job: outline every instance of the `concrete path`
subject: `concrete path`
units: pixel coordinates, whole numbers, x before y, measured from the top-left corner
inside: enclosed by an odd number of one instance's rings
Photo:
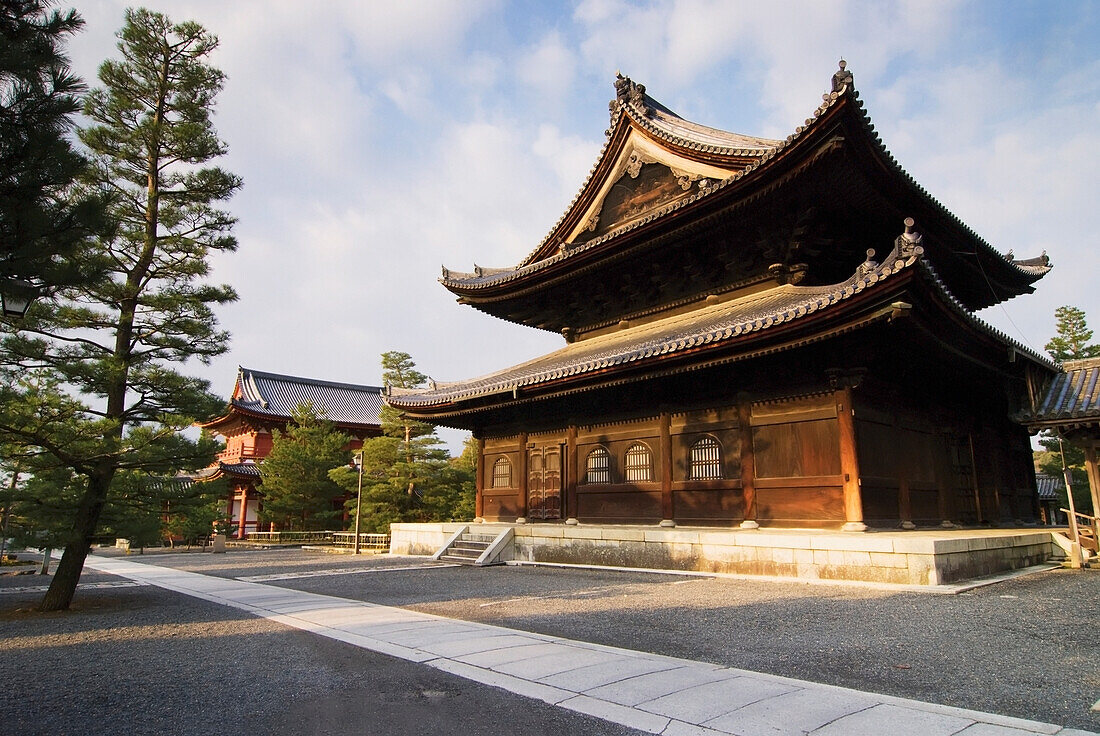
[[[125,560],[88,557],[86,567],[240,609],[274,621],[380,653],[424,664],[454,675],[647,732],[669,736],[804,736],[854,736],[881,734],[893,736],[1024,736],[1028,734],[1058,734],[1062,736],[1098,736],[1089,732],[1044,723],[928,703],[510,629],[256,583],[220,578]]]

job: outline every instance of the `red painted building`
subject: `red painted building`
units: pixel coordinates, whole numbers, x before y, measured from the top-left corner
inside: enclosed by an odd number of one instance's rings
[[[284,431],[293,413],[300,405],[309,403],[318,415],[334,424],[336,428],[352,436],[351,449],[358,449],[364,439],[380,435],[381,388],[377,387],[340,383],[262,372],[239,367],[236,382],[226,414],[199,426],[223,437],[227,443],[215,464],[201,473],[199,479],[208,481],[226,477],[229,486],[226,513],[236,527],[236,535],[242,539],[249,531],[259,531],[258,514],[263,504],[259,466],[272,449],[272,430]]]

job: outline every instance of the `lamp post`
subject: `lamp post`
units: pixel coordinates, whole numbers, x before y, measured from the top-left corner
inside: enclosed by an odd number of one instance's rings
[[[0,304],[4,316],[16,318],[24,317],[31,303],[38,294],[38,291],[34,285],[23,279],[10,278],[0,278]]]
[[[361,512],[362,490],[363,466],[363,452],[361,450],[353,456],[353,463],[358,470],[358,486],[355,525],[355,538],[353,548],[353,555],[360,555],[360,526]]]

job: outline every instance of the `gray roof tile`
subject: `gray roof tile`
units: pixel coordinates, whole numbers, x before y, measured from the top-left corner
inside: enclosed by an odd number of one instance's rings
[[[380,387],[339,383],[263,372],[239,367],[236,396],[232,401],[233,406],[248,412],[288,420],[298,406],[308,402],[321,417],[337,424],[378,425],[382,403]]]
[[[1074,361],[1068,361],[1063,364],[1064,371],[1055,377],[1042,399],[1037,410],[1025,419],[1030,422],[1078,422],[1091,423],[1100,422],[1100,357]]]

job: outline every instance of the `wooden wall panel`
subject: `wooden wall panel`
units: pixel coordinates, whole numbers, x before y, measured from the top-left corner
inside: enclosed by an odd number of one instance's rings
[[[763,524],[767,522],[818,520],[841,523],[845,520],[842,489],[840,485],[830,486],[779,488],[771,488],[758,485],[756,489],[756,499],[758,510],[757,520]]]
[[[577,496],[578,508],[577,519],[587,523],[658,523],[661,519],[661,493],[658,486],[653,491],[612,490],[604,486],[579,487]]]
[[[520,497],[518,491],[495,491],[488,490],[482,495],[483,507],[483,517],[488,521],[514,521],[520,514]]]
[[[757,478],[777,478],[828,475],[841,473],[838,428],[835,418],[811,420],[753,427],[754,458]]]
[[[744,499],[741,487],[702,490],[696,489],[673,490],[673,500],[676,522],[683,524],[699,524],[736,522],[744,519]]]
[[[939,491],[935,485],[911,483],[909,488],[909,492],[912,515],[912,521],[919,524],[933,524],[941,521],[939,510]]]
[[[900,518],[899,493],[898,484],[888,479],[875,478],[873,482],[868,482],[872,479],[865,477],[861,490],[864,518],[867,523],[882,526],[896,526]]]

